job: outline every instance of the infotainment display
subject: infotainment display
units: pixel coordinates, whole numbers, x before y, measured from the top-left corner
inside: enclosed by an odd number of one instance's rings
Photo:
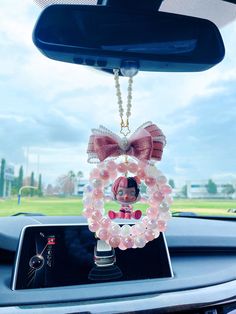
[[[106,281],[123,281],[171,277],[172,273],[167,246],[163,233],[156,239],[148,243],[144,248],[140,249],[124,250],[107,248],[106,243],[95,238],[94,234],[89,231],[87,225],[83,224],[75,225],[45,225],[29,226],[25,227],[21,233],[12,281],[12,289],[26,289],[50,287],[74,285],[87,284]]]

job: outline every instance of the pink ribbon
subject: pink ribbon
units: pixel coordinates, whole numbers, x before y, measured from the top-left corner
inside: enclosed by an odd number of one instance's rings
[[[93,134],[90,136],[87,153],[88,153],[88,161],[94,160],[98,162],[101,162],[108,158],[112,158],[120,156],[125,154],[136,158],[140,160],[161,160],[164,145],[166,144],[165,137],[161,130],[154,124],[148,122],[144,124],[144,125],[137,129],[135,133],[128,139],[122,139],[118,136],[102,126],[98,129],[93,130]]]

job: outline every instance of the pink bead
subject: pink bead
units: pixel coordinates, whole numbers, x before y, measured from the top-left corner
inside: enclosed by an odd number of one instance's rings
[[[141,180],[145,179],[145,175],[146,177],[144,170],[142,169],[140,169],[137,171],[137,175],[140,180]]]
[[[133,244],[134,246],[134,242],[133,238],[129,237],[125,237],[127,238],[122,239],[122,244],[127,248],[132,248]]]
[[[115,171],[109,171],[109,175],[111,180],[115,180],[117,176],[117,172]]]
[[[147,230],[145,233],[145,237],[147,241],[152,241],[155,237],[155,233],[151,230]]]
[[[101,170],[100,173],[100,178],[103,180],[109,180],[109,172],[106,170]]]
[[[98,232],[98,237],[102,240],[107,240],[107,239],[109,236],[109,234],[107,229],[100,229]]]
[[[94,168],[90,173],[90,178],[92,179],[99,178],[100,174],[100,172],[98,168]]]
[[[163,194],[161,192],[157,191],[153,193],[152,198],[153,199],[158,202],[162,202],[162,201],[164,198]]]
[[[166,229],[166,222],[161,220],[159,220],[157,224],[158,229],[160,232],[164,232]]]
[[[109,162],[108,160],[106,167],[107,165],[107,169],[112,171],[116,170],[117,165],[116,164],[114,161],[110,160]]]
[[[129,163],[128,166],[128,171],[132,173],[136,173],[138,169],[138,166],[134,163]]]
[[[98,189],[95,189],[93,192],[93,198],[96,199],[101,199],[103,197],[103,193],[102,190]]]
[[[142,160],[141,159],[138,163],[138,167],[139,169],[143,169],[147,166],[147,162]]]
[[[100,227],[99,223],[95,221],[91,221],[88,226],[88,227],[91,232],[96,232],[99,228]]]
[[[149,218],[145,216],[141,219],[143,220],[141,222],[145,225],[143,226],[147,226],[147,224],[149,220]]]
[[[131,228],[131,232],[132,236],[135,236],[139,234],[139,231],[136,227],[136,225],[133,225]]]
[[[110,238],[109,241],[110,246],[114,248],[118,247],[120,243],[120,237],[114,236]]]
[[[117,169],[119,172],[124,173],[127,171],[127,165],[124,163],[120,163],[119,165],[118,163]]]
[[[96,221],[99,221],[102,217],[102,213],[100,211],[96,210],[94,211],[93,212],[91,216],[92,219]]]
[[[158,201],[153,198],[151,198],[149,202],[150,205],[155,208],[158,208],[160,204],[160,201]]]
[[[147,209],[146,213],[149,218],[153,219],[157,218],[158,213],[158,209],[156,208],[151,207]]]
[[[170,185],[162,185],[160,189],[161,193],[165,194],[163,195],[170,194],[172,191],[172,189]]]
[[[111,222],[109,218],[105,217],[101,219],[100,224],[103,228],[108,228],[110,226]]]
[[[150,187],[151,187],[155,186],[156,182],[156,179],[152,177],[147,177],[145,180],[145,184]]]
[[[143,203],[147,203],[148,199],[147,197],[141,197],[140,202]]]
[[[89,208],[85,208],[83,211],[83,216],[87,217],[85,218],[90,218],[94,210],[92,209],[94,208],[87,207]]]
[[[94,208],[98,210],[102,210],[104,206],[104,204],[103,200],[98,199],[98,201],[97,199],[94,203]]]
[[[120,246],[118,246],[120,250],[126,250],[127,248],[121,241],[119,245]]]
[[[173,202],[173,197],[171,195],[167,195],[165,198],[166,201],[170,206]]]

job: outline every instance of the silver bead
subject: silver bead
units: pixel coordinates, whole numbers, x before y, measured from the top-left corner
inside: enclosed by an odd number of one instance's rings
[[[129,147],[130,146],[127,138],[125,137],[123,138],[122,138],[119,144],[119,145],[122,150],[123,151],[127,151]]]

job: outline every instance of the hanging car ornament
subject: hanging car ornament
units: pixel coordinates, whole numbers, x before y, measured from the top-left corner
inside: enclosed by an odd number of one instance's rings
[[[88,162],[98,164],[90,172],[89,184],[85,186],[83,200],[84,207],[83,214],[88,220],[88,226],[90,231],[96,233],[96,237],[104,241],[112,247],[124,250],[130,248],[142,248],[149,242],[158,237],[160,233],[166,230],[167,222],[171,217],[169,207],[172,202],[171,194],[172,190],[167,183],[167,179],[163,174],[155,165],[156,162],[161,160],[164,147],[166,143],[165,137],[161,130],[156,125],[151,122],[146,122],[135,131],[130,137],[129,118],[131,114],[131,110],[132,88],[133,78],[129,76],[126,119],[123,118],[124,112],[119,81],[119,70],[114,70],[115,83],[121,121],[121,128],[120,133],[124,136],[121,137],[101,125],[98,129],[93,129],[88,144]],[[104,202],[112,200],[118,202],[120,206],[119,210],[110,209],[105,215]],[[138,202],[148,205],[145,215],[138,207]],[[143,196],[140,190],[141,185],[146,186],[146,192]],[[116,220],[117,218],[126,220],[121,226]],[[111,191],[110,196],[107,196],[107,192],[111,186]],[[125,223],[130,220],[130,224]]]

